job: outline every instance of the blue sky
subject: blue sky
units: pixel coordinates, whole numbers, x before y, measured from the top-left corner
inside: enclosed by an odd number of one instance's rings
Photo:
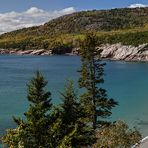
[[[46,10],[50,11],[63,9],[69,7],[73,7],[77,10],[94,9],[106,9],[124,7],[128,7],[129,5],[137,3],[146,4],[148,5],[148,0],[0,0],[0,12],[17,11],[23,11],[31,7],[35,7]]]
[[[64,15],[83,10],[102,9],[122,8],[129,7],[147,7],[148,5],[148,0],[139,0],[141,1],[135,0],[0,0],[0,34],[22,28],[27,27],[41,25],[50,20],[58,17]]]

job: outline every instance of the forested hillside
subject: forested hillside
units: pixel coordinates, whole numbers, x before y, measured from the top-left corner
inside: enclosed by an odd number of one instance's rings
[[[69,15],[63,16],[48,22],[43,25],[34,27],[26,28],[15,31],[8,33],[6,33],[0,36],[0,48],[17,48],[25,50],[30,49],[39,49],[43,48],[46,49],[50,49],[60,47],[65,47],[69,48],[70,47],[74,47],[78,46],[78,41],[83,39],[84,33],[89,31],[93,31],[97,32],[98,38],[98,44],[103,43],[116,43],[120,42],[123,44],[137,45],[145,43],[148,43],[148,8],[135,8],[133,9],[126,8],[122,9],[102,10],[97,10],[77,12]]]

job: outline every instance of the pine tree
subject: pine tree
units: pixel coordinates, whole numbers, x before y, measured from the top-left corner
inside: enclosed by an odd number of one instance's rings
[[[111,109],[117,105],[117,101],[116,103],[113,99],[109,99],[107,96],[106,90],[102,88],[101,88],[100,84],[104,83],[104,77],[103,79],[104,73],[104,69],[105,63],[102,62],[100,56],[101,51],[97,50],[96,48],[97,42],[97,38],[95,34],[93,33],[89,33],[81,44],[80,54],[81,58],[82,66],[81,66],[79,83],[80,88],[84,88],[84,92],[81,97],[81,103],[83,104],[87,118],[88,121],[91,122],[94,129],[98,128],[104,124],[104,123],[108,123],[102,118],[105,118],[111,115],[112,114]]]
[[[51,138],[48,132],[50,120],[50,115],[49,111],[50,111],[52,106],[51,99],[50,100],[51,93],[44,90],[44,88],[47,84],[47,83],[44,79],[44,78],[40,72],[37,72],[35,76],[28,85],[28,100],[30,101],[30,105],[28,111],[24,114],[26,118],[26,120],[18,119],[14,118],[15,123],[17,124],[17,128],[15,129],[10,129],[8,130],[6,135],[3,138],[3,142],[10,147],[14,148],[16,147],[20,147],[20,145],[25,148],[35,148],[39,147],[42,148],[49,147]]]

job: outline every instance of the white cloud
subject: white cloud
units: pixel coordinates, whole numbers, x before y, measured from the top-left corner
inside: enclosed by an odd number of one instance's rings
[[[28,14],[40,13],[45,12],[41,9],[39,9],[35,7],[32,7],[25,12]]]
[[[69,14],[75,12],[75,9],[72,7],[67,8],[57,11],[58,10],[52,11],[47,11],[34,7],[31,8],[23,12],[16,12],[14,11],[6,13],[0,13],[0,34],[11,31],[22,28],[27,27],[35,26],[37,25],[41,25],[50,20],[58,17],[64,15]]]
[[[128,7],[131,8],[137,8],[138,7],[139,8],[144,7],[148,7],[148,5],[144,4],[136,3],[138,4],[132,4]]]
[[[74,12],[76,10],[72,7],[68,7],[70,8],[66,8],[61,11],[64,13]]]

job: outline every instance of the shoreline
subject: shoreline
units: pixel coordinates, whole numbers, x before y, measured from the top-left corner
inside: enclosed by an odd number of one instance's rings
[[[111,44],[113,45],[107,44],[103,45],[99,47],[96,49],[101,51],[101,58],[104,60],[118,61],[133,62],[148,62],[148,42],[147,44],[143,44],[138,46],[127,45],[123,45],[119,43],[117,44]],[[0,55],[32,55],[47,56],[56,55],[73,56],[78,56],[79,54],[79,48],[75,48],[71,49],[71,51],[72,52],[51,53],[54,52],[50,49],[31,49],[27,50],[15,49],[9,48],[11,49],[0,49]]]
[[[30,49],[32,50],[27,50],[13,49],[0,49],[0,55],[51,55],[51,50],[40,49],[36,50]]]
[[[54,55],[60,55],[75,56],[79,54],[72,53],[74,52],[59,54],[54,54],[53,55],[52,50],[40,49],[35,49],[27,50],[13,49],[0,49],[0,55],[38,55],[42,56],[49,55],[49,56]]]

